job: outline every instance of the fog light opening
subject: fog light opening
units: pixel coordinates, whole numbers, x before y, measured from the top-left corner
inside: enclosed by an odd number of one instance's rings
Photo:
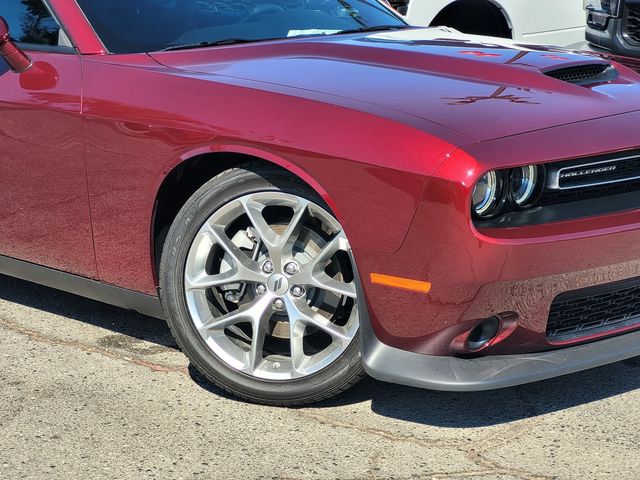
[[[482,349],[489,345],[499,334],[501,327],[501,320],[497,317],[491,317],[484,320],[470,331],[467,337],[466,345],[469,351],[477,351]]]

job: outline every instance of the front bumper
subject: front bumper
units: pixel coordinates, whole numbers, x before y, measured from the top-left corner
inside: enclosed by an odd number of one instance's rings
[[[609,18],[606,23],[606,27],[602,30],[589,25],[586,30],[586,40],[592,45],[596,47],[613,53],[619,55],[630,57],[640,57],[640,43],[629,36],[626,31],[626,26],[628,21],[627,17],[630,7],[625,6],[623,9],[623,14],[621,18]],[[633,0],[628,3],[634,5],[634,9],[637,4],[637,0]]]
[[[591,28],[587,28],[586,33],[586,40],[594,47],[619,55],[631,57],[640,57],[640,46],[634,46],[628,43],[622,34],[622,19],[618,19],[612,18],[608,23],[606,30],[598,30]]]
[[[369,375],[379,380],[427,389],[451,391],[474,391],[498,389],[543,380],[597,367],[640,355],[640,331],[630,333],[588,344],[539,353],[511,355],[499,355],[468,359],[446,356],[423,355],[391,347],[378,340],[371,328],[365,325],[362,332],[363,338],[363,362]]]
[[[583,122],[467,146],[451,155],[431,178],[402,247],[393,254],[356,252],[367,304],[366,311],[370,317],[363,327],[363,353],[365,365],[372,377],[392,382],[435,389],[458,390],[493,389],[558,376],[640,355],[640,322],[592,332],[566,340],[548,337],[547,326],[551,303],[561,293],[640,277],[640,208],[561,222],[521,227],[486,230],[474,228],[469,213],[469,193],[478,175],[490,168],[504,168],[520,164],[544,163],[638,148],[637,126],[640,121],[640,111]],[[484,319],[495,316],[517,318],[517,326],[504,338],[468,359],[469,354],[456,349],[456,339]],[[427,281],[433,284],[428,294],[399,290],[373,284],[368,277],[374,272]]]

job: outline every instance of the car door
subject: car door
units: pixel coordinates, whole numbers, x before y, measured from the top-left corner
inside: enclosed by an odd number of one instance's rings
[[[81,66],[79,56],[51,13],[41,0],[2,0],[0,12],[11,28],[11,35],[33,60],[33,66],[23,74],[12,73],[4,60],[0,58],[0,255],[15,258],[69,272],[92,277],[97,277],[90,220],[81,118]]]
[[[583,8],[583,0],[532,0],[531,5],[531,14],[530,35],[526,38],[531,41],[553,45],[577,47],[581,46],[585,39],[586,14]]]

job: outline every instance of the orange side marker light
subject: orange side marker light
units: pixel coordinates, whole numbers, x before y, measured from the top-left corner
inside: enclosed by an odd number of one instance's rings
[[[416,292],[427,293],[431,290],[431,283],[429,282],[398,277],[375,273],[371,273],[370,278],[372,283]]]

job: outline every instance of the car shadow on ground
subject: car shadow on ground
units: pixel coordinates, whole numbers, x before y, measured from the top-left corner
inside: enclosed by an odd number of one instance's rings
[[[470,428],[496,425],[556,412],[623,394],[640,388],[640,356],[633,359],[575,374],[522,386],[485,392],[460,393],[430,391],[380,382],[370,379],[365,380],[348,391],[332,399],[308,408],[327,409],[370,401],[372,411],[379,415],[403,421],[447,428]],[[178,349],[165,322],[129,311],[13,278],[0,275],[0,299],[34,308],[109,330],[117,334],[152,343],[168,348]],[[189,372],[192,379],[202,388],[214,394],[231,398],[228,394],[210,383],[191,366]]]
[[[178,349],[165,322],[154,318],[75,295],[11,277],[0,275],[0,299],[38,309],[56,315],[79,321],[112,331],[135,339],[147,341],[164,347]]]

